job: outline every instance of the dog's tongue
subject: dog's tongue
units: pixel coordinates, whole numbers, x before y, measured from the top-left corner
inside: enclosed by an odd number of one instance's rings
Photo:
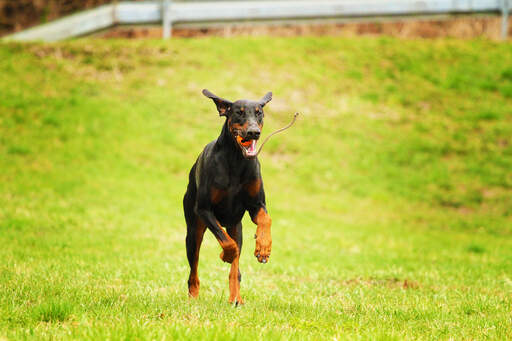
[[[248,154],[252,155],[255,154],[256,150],[256,140],[252,140],[250,146],[247,147],[247,150]]]

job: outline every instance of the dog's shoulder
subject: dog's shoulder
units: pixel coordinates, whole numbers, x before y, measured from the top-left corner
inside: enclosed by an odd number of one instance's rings
[[[196,186],[199,187],[200,180],[203,176],[204,172],[204,169],[207,169],[208,165],[207,167],[208,162],[211,158],[211,156],[214,144],[215,144],[215,140],[206,145],[202,151],[199,155],[196,161],[195,168],[195,178]]]

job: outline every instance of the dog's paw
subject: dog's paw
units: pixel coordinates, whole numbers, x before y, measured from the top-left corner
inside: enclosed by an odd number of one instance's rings
[[[228,302],[230,303],[228,304],[234,305],[236,307],[242,306],[244,303],[243,299],[239,296],[235,299],[231,299],[231,297]]]
[[[264,235],[260,236],[256,236],[256,245],[254,254],[260,263],[267,263],[269,259],[271,252],[271,248],[272,242],[271,238]]]
[[[199,294],[200,282],[197,276],[191,276],[188,281],[188,285],[189,297],[194,298],[196,298]]]
[[[220,255],[221,260],[228,263],[232,263],[234,259],[238,256],[238,248],[235,242],[233,242],[223,246],[223,250]]]

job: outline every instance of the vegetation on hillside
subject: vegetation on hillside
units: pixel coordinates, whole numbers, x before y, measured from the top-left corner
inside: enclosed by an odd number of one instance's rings
[[[512,45],[479,40],[402,40],[387,38],[300,38],[253,38],[152,41],[76,41],[54,44],[0,44],[0,273],[0,337],[147,339],[177,338],[238,339],[445,338],[465,339],[510,338],[512,298],[512,113]],[[222,123],[211,102],[200,94],[204,87],[227,99],[258,98],[270,90],[275,98],[267,105],[264,134],[286,124],[296,110],[302,114],[293,128],[269,141],[260,157],[269,209],[273,222],[273,253],[269,264],[261,265],[253,258],[253,223],[244,219],[245,242],[241,260],[243,308],[234,308],[227,304],[229,266],[219,260],[220,247],[209,232],[204,239],[199,268],[201,287],[199,300],[188,300],[186,286],[185,227],[181,204],[189,170],[204,145],[218,136]]]

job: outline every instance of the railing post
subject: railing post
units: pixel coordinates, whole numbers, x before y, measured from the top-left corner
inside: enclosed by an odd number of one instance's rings
[[[171,0],[163,0],[162,9],[162,17],[163,35],[163,39],[168,39],[171,37],[172,33],[172,26],[171,5]]]
[[[112,3],[112,19],[113,25],[117,25],[118,24],[117,11],[118,0],[113,0]]]
[[[506,40],[508,36],[508,26],[509,6],[509,0],[503,0],[501,1],[502,19],[502,28],[501,33],[503,41],[504,40]]]

